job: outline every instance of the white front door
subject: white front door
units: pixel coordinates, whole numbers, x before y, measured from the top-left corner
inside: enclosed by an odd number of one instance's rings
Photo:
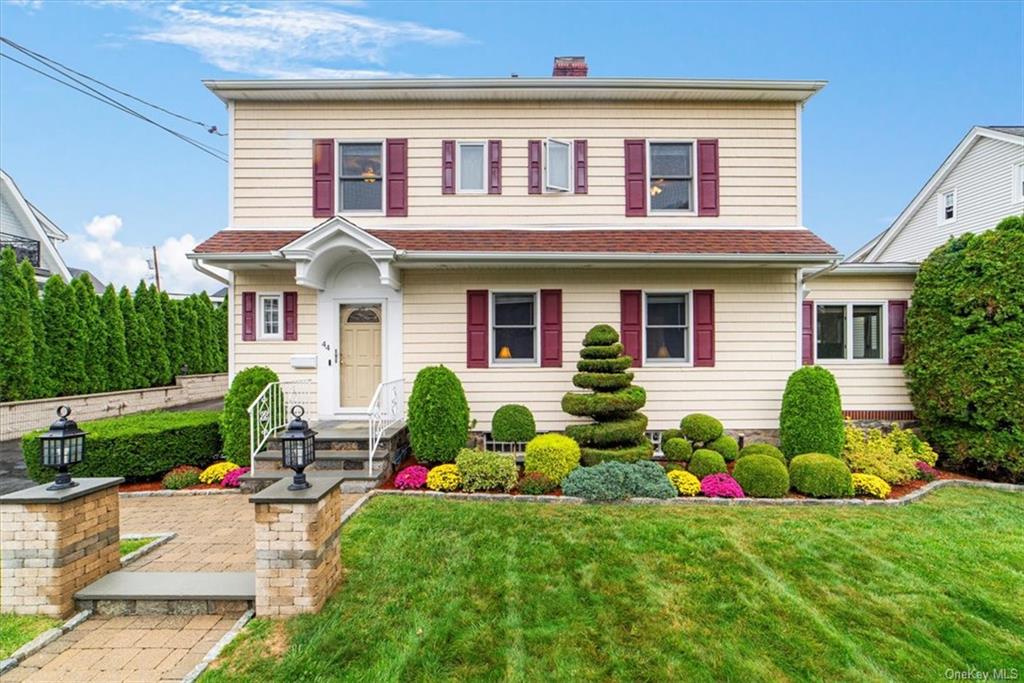
[[[344,408],[364,408],[368,406],[381,380],[381,359],[382,355],[381,332],[381,306],[377,304],[364,305],[340,305],[339,357],[340,405]]]

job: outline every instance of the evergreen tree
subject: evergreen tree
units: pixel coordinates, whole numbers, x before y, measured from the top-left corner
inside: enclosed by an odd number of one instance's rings
[[[124,382],[126,388],[145,388],[151,385],[147,383],[145,368],[148,360],[144,352],[147,334],[144,328],[144,322],[137,313],[135,309],[135,303],[130,292],[127,287],[122,287],[119,294],[119,303],[122,315],[125,331],[126,352],[129,360]]]
[[[76,304],[82,325],[83,351],[86,377],[83,393],[95,393],[105,391],[107,384],[105,354],[106,338],[100,321],[98,301],[89,275],[83,274],[73,280],[70,286],[76,299]]]
[[[181,327],[182,355],[183,363],[188,366],[188,374],[195,374],[199,372],[200,361],[200,342],[198,334],[198,320],[192,296],[180,302],[179,311],[179,323]]]
[[[200,331],[202,342],[203,373],[215,373],[219,365],[218,361],[219,351],[219,344],[213,306],[206,292],[204,291],[195,296],[200,314]]]
[[[31,315],[32,342],[33,352],[33,365],[30,375],[30,385],[29,398],[36,398],[52,396],[51,379],[51,364],[47,350],[43,318],[43,307],[40,295],[40,288],[36,278],[35,269],[29,261],[23,259],[19,266],[24,286],[27,294]]]
[[[125,324],[118,295],[112,285],[108,285],[100,299],[99,310],[101,325],[105,334],[105,355],[106,377],[107,381],[106,390],[113,391],[132,388],[130,384],[129,362],[126,347]]]
[[[137,352],[140,357],[145,359],[145,365],[140,369],[145,376],[147,386],[162,386],[169,383],[170,370],[166,347],[162,317],[154,287],[148,287],[141,280],[135,292],[134,303],[143,333],[144,346]]]
[[[34,362],[33,355],[32,320],[30,304],[13,249],[5,247],[0,254],[0,326],[0,401],[24,400],[31,397],[32,381],[31,374]]]
[[[216,324],[219,342],[219,362],[217,372],[227,372],[228,368],[229,339],[228,312],[227,301],[226,300],[216,307]]]
[[[149,286],[149,298],[151,309],[150,332],[154,340],[155,361],[160,370],[159,383],[163,387],[172,383],[175,374],[174,369],[170,362],[170,352],[168,346],[168,338],[164,307],[161,300],[161,294],[153,284]]]
[[[86,339],[76,296],[72,288],[65,283],[59,275],[53,275],[46,282],[43,301],[44,321],[44,331],[48,349],[48,355],[53,381],[54,395],[59,396],[72,395],[82,393],[88,383],[85,360],[88,343]]]
[[[178,309],[180,302],[172,300],[166,292],[161,292],[159,298],[164,322],[168,359],[172,378],[180,373],[182,364],[181,333]]]

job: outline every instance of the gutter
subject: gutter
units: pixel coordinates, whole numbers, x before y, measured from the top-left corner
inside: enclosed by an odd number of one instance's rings
[[[225,277],[209,269],[203,264],[199,255],[192,253],[185,255],[191,261],[194,268],[199,272],[225,285],[230,285],[230,281]]]
[[[829,273],[839,276],[872,275],[915,275],[919,269],[919,264],[902,262],[898,263],[849,263],[837,262],[828,267],[809,274],[803,278],[804,282]]]
[[[469,262],[564,262],[568,261],[608,262],[670,262],[727,263],[733,262],[789,264],[808,263],[826,263],[842,257],[835,254],[739,254],[731,253],[687,254],[666,254],[642,252],[633,253],[553,252],[447,252],[407,251],[401,261],[417,263],[444,262],[464,263]]]

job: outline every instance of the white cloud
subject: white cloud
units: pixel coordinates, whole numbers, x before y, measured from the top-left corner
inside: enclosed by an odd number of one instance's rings
[[[114,214],[100,216],[95,216],[85,227],[86,233],[98,240],[111,240],[117,231],[122,227],[123,223],[121,217]]]

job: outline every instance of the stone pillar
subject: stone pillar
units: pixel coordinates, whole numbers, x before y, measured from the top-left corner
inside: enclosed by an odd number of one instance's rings
[[[283,617],[301,613],[318,612],[339,583],[341,574],[339,535],[341,523],[341,476],[316,476],[309,476],[310,488],[300,491],[288,491],[291,477],[282,479],[249,498],[255,506],[255,608],[257,617]]]
[[[0,598],[0,611],[22,614],[36,614],[64,618],[74,612],[74,594],[106,574],[120,569],[118,485],[123,478],[84,478],[75,480],[77,486],[59,491],[48,491],[46,484],[0,497],[0,549],[2,553],[2,594]]]

